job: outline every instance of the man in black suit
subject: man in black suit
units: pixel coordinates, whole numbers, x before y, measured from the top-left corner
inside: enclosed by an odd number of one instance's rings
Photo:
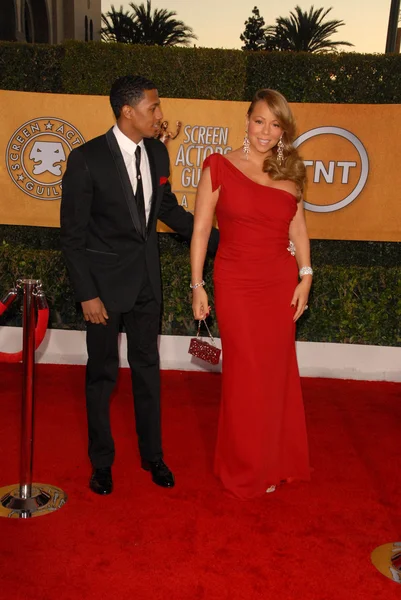
[[[109,414],[109,399],[117,379],[119,362],[118,351],[119,326],[122,320],[127,334],[128,358],[131,370],[137,433],[142,468],[151,472],[153,481],[164,487],[173,487],[174,476],[163,460],[160,424],[160,386],[159,359],[157,343],[161,308],[161,275],[156,225],[158,218],[189,241],[192,235],[193,216],[179,205],[169,185],[169,157],[164,145],[155,138],[163,116],[156,86],[150,81],[140,76],[124,76],[115,81],[110,91],[110,100],[117,124],[105,134],[86,143],[70,152],[64,177],[61,210],[61,244],[77,299],[81,303],[84,317],[87,323],[87,345],[86,396],[89,442],[89,455],[93,469],[89,487],[97,494],[110,494],[113,487],[111,468],[114,458],[114,443],[111,432]],[[213,230],[209,243],[209,250],[215,252],[218,242],[218,232]]]

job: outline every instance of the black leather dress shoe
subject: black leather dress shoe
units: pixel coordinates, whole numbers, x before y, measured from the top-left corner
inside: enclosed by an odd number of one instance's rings
[[[95,493],[101,495],[105,495],[110,494],[113,490],[113,483],[112,478],[111,467],[107,467],[103,468],[94,468],[89,484],[90,489]]]
[[[162,459],[154,462],[148,461],[142,459],[141,464],[142,468],[147,471],[151,471],[153,482],[158,485],[163,487],[170,488],[175,485],[174,477],[172,473]]]

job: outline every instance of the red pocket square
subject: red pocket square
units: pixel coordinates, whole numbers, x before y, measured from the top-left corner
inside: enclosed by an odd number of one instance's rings
[[[168,179],[168,178],[163,176],[161,177],[160,178],[159,184],[162,185],[166,183],[167,183]]]

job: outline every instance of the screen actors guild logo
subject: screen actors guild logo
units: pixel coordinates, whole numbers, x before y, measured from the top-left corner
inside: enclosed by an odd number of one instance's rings
[[[61,198],[61,184],[62,176],[65,171],[67,158],[71,150],[85,142],[83,136],[75,127],[65,120],[54,117],[42,117],[25,122],[12,136],[8,144],[6,152],[6,162],[9,175],[20,190],[32,197],[43,200],[55,200]]]
[[[177,138],[181,130],[182,125],[182,121],[176,121],[176,132],[174,133],[168,130],[168,121],[163,121],[160,126],[159,130],[155,137],[159,140],[166,145],[170,141],[168,140],[173,140]]]
[[[33,168],[33,174],[39,175],[47,171],[54,175],[60,176],[62,173],[60,162],[65,162],[65,153],[61,142],[44,142],[36,141],[33,146],[31,151],[29,157],[33,162],[37,163]]]

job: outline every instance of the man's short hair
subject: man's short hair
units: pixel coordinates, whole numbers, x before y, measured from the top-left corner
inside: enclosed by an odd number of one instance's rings
[[[120,118],[122,107],[126,105],[134,106],[143,99],[145,90],[149,90],[156,89],[156,85],[148,79],[139,75],[127,75],[117,79],[112,85],[110,93],[110,103],[116,119]]]

